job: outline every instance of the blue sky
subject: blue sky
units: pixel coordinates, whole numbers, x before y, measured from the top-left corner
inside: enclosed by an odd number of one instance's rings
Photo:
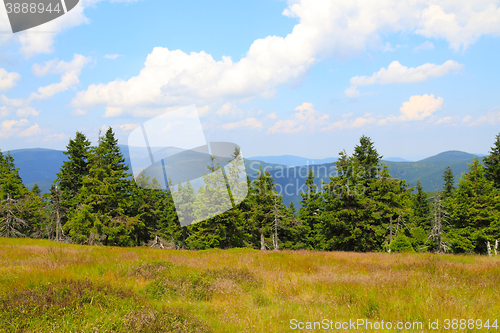
[[[327,0],[187,1],[119,1],[81,0],[77,7],[58,19],[24,32],[11,35],[5,7],[0,8],[0,150],[43,147],[63,150],[76,131],[81,131],[95,142],[99,128],[113,127],[122,144],[134,128],[155,116],[178,107],[196,104],[208,141],[230,141],[240,145],[245,156],[289,154],[312,158],[335,157],[343,148],[350,152],[362,134],[372,137],[381,155],[416,160],[448,150],[487,154],[500,130],[500,68],[497,63],[500,52],[500,1],[413,1],[409,3],[393,0],[375,2]]]

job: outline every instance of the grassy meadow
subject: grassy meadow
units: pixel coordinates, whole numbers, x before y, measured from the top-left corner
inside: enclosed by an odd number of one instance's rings
[[[486,329],[468,328],[455,330],[443,328],[445,319],[463,319],[500,320],[500,257],[443,255],[290,251],[260,251],[244,249],[197,251],[160,250],[144,248],[93,247],[62,244],[44,240],[0,238],[0,332],[275,332],[316,331],[305,329],[292,329],[290,321],[306,323],[325,319],[334,323],[360,319],[376,322],[422,322],[425,326],[419,330],[369,330],[365,328],[325,330],[341,332],[388,331],[429,331],[427,322],[439,320],[439,328],[432,332],[478,332]]]

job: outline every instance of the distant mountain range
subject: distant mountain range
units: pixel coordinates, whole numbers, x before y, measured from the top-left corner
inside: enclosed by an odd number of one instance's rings
[[[265,162],[271,164],[278,164],[288,166],[290,167],[299,166],[318,164],[333,163],[338,159],[336,158],[314,159],[310,159],[302,157],[291,155],[283,155],[281,156],[256,156],[247,158],[250,160],[256,160]]]
[[[248,174],[253,180],[261,166],[272,174],[284,196],[284,200],[288,205],[291,200],[297,205],[300,200],[299,193],[303,188],[308,168],[312,168],[315,172],[315,177],[317,184],[321,181],[328,181],[329,177],[335,174],[335,164],[336,158],[318,159],[311,159],[290,155],[281,156],[258,156],[245,159]],[[454,173],[456,183],[462,173],[467,171],[468,166],[477,156],[481,161],[483,156],[459,151],[448,151],[414,162],[409,162],[399,158],[389,158],[382,160],[389,167],[389,172],[393,178],[405,179],[411,186],[415,186],[417,180],[420,180],[425,191],[430,192],[442,188],[442,175],[446,166],[450,166]],[[38,148],[32,149],[22,149],[9,151],[15,160],[16,167],[20,169],[19,173],[25,184],[30,188],[36,183],[44,192],[48,191],[62,164],[67,158],[62,151]],[[130,155],[140,159],[147,165],[149,156],[125,145],[120,145],[126,164],[130,164]],[[170,148],[158,149],[155,155],[168,156],[176,152]]]

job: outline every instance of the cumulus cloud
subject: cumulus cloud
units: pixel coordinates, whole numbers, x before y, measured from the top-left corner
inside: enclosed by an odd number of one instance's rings
[[[18,73],[14,72],[8,72],[4,69],[0,67],[0,90],[6,90],[11,88],[15,86],[17,81],[22,77]]]
[[[421,96],[417,95],[411,96],[409,100],[403,103],[400,109],[400,116],[390,116],[386,118],[379,120],[378,124],[381,125],[387,124],[389,122],[397,122],[420,121],[425,119],[431,116],[438,110],[442,107],[444,101],[442,97],[435,98],[433,94],[429,95],[425,94]]]
[[[253,129],[261,129],[263,126],[261,122],[255,118],[251,117],[253,118],[247,118],[243,120],[236,122],[227,123],[222,125],[222,128],[227,130],[238,129],[236,128],[247,127]]]
[[[442,0],[431,5],[422,0],[407,2],[394,0],[369,2],[332,0],[291,0],[282,14],[300,21],[286,37],[270,36],[254,41],[245,56],[235,63],[229,56],[218,60],[204,52],[193,52],[188,54],[183,51],[157,47],[148,55],[144,67],[138,75],[127,80],[117,80],[104,84],[92,84],[84,91],[79,92],[72,102],[74,109],[89,109],[95,106],[119,107],[130,113],[139,107],[146,109],[153,107],[182,105],[194,103],[201,105],[252,98],[258,96],[266,98],[273,96],[278,86],[299,81],[318,60],[332,57],[345,58],[368,49],[383,49],[383,36],[396,32],[414,33],[429,37],[446,39],[454,50],[466,49],[482,35],[489,34],[495,35],[500,33],[500,10],[496,1],[476,2],[462,2],[458,5],[454,2]],[[392,69],[401,69],[406,68],[398,63],[393,63]],[[357,95],[355,88],[345,94]]]
[[[364,86],[376,84],[406,83],[415,82],[420,82],[428,80],[432,78],[441,77],[446,75],[452,71],[462,69],[464,65],[452,60],[449,60],[441,65],[427,63],[417,67],[413,67],[409,68],[400,64],[398,61],[393,61],[387,68],[383,68],[369,76],[356,76],[350,79],[351,87],[345,90],[345,94],[349,97],[355,97],[360,96],[360,92],[357,89],[358,86]]]
[[[295,108],[297,112],[293,115],[292,119],[284,120],[280,120],[275,123],[272,127],[268,129],[268,133],[274,134],[275,133],[294,133],[299,132],[305,130],[313,130],[318,127],[322,125],[326,124],[329,117],[327,114],[323,114],[319,112],[314,109],[314,105],[310,103],[304,102],[303,104]]]
[[[483,1],[471,2],[464,0],[460,1],[441,1],[427,6],[420,11],[420,22],[415,32],[427,38],[446,39],[449,43],[451,48],[455,50],[465,49],[477,41],[482,35],[486,34],[499,35],[500,31],[500,9],[498,5],[498,1]]]
[[[42,64],[34,64],[32,67],[32,71],[35,76],[44,76],[48,74],[62,74],[60,82],[38,88],[38,93],[32,93],[30,96],[29,101],[37,99],[46,99],[60,92],[67,90],[73,86],[79,84],[79,77],[84,66],[92,60],[92,57],[87,57],[77,54],[75,54],[71,62],[59,61],[57,58]]]

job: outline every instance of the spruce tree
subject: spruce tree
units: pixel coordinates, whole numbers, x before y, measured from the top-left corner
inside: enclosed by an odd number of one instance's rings
[[[78,209],[72,212],[65,227],[73,239],[78,242],[88,243],[97,237],[104,245],[129,245],[140,242],[140,236],[146,225],[135,216],[130,216],[126,213],[132,210],[132,204],[130,199],[131,187],[128,171],[128,167],[124,163],[124,159],[121,153],[111,128],[110,127],[104,136],[99,136],[98,145],[91,150],[88,166],[88,175],[83,178],[81,187],[76,198],[79,204]]]
[[[460,180],[456,191],[450,203],[450,213],[452,228],[449,233],[455,252],[466,252],[486,253],[486,243],[488,240],[492,242],[496,239],[500,238],[500,213],[498,209],[500,206],[500,191],[493,186],[493,182],[486,179],[485,174],[485,169],[476,158],[473,163],[469,165],[469,171],[463,174]]]
[[[40,206],[35,204],[32,199],[34,198],[24,184],[18,173],[19,169],[15,167],[14,159],[8,152],[6,156],[0,151],[0,236],[9,237],[24,237],[28,235],[32,232],[32,222],[38,222],[40,210]]]
[[[429,216],[430,212],[430,207],[427,195],[423,190],[420,180],[417,180],[417,192],[413,196],[413,203],[414,215],[416,219],[416,225],[421,227],[428,228],[428,222],[427,220]]]
[[[316,227],[320,213],[320,195],[317,190],[317,186],[314,181],[314,171],[310,168],[305,183],[306,189],[305,193],[300,193],[302,199],[301,202],[301,207],[298,212],[299,220],[304,224],[299,227],[300,232],[296,235],[300,238],[296,241],[309,245],[310,249],[316,247],[316,234],[318,231]]]
[[[443,173],[444,186],[443,184],[443,198],[445,199],[451,196],[452,195],[454,190],[455,190],[454,181],[454,177],[452,169],[451,169],[448,165]]]
[[[83,184],[83,178],[89,174],[88,166],[90,153],[90,142],[82,132],[76,132],[75,138],[69,140],[69,142],[64,153],[67,156],[68,160],[64,161],[59,173],[57,173],[56,183],[60,193],[60,203],[62,211],[70,211],[75,209],[79,203],[76,200],[77,195]]]
[[[212,165],[207,166],[207,172],[203,177],[204,185],[197,189],[196,198],[194,204],[194,215],[196,220],[201,221],[189,227],[190,235],[187,240],[189,247],[197,249],[240,247],[244,245],[242,236],[240,212],[238,207],[233,207],[228,190],[227,179],[214,156],[211,156]]]
[[[360,139],[359,143],[354,149],[353,157],[357,162],[357,167],[355,171],[361,179],[371,179],[375,178],[378,174],[380,170],[380,160],[383,158],[378,153],[374,146],[374,144],[369,137],[363,135]]]
[[[322,202],[321,215],[317,218],[323,222],[320,226],[322,239],[318,243],[318,249],[329,250],[360,251],[381,251],[385,243],[387,247],[386,231],[390,224],[391,219],[403,220],[410,212],[408,208],[410,199],[409,189],[404,181],[390,178],[387,168],[379,163],[381,159],[369,138],[363,136],[360,140],[360,144],[356,146],[354,154],[350,157],[343,151],[336,163],[337,175],[330,178],[330,182],[326,184],[325,189],[322,193]]]
[[[488,156],[484,157],[483,161],[485,169],[485,176],[488,180],[493,182],[493,183],[496,188],[500,188],[500,134],[496,135],[496,140],[493,147],[491,147],[491,150]]]
[[[28,194],[29,190],[25,186],[19,174],[19,169],[15,168],[14,159],[8,152],[5,156],[0,150],[0,200],[5,200],[8,194],[13,200],[22,198]]]

